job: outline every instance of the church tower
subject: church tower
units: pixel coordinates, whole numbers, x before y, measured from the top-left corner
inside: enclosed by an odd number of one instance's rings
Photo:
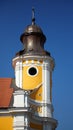
[[[15,78],[16,88],[13,94],[13,126],[14,130],[55,130],[57,126],[57,120],[54,119],[53,116],[52,94],[52,72],[54,68],[54,60],[51,56],[49,51],[48,53],[44,48],[44,45],[46,41],[46,38],[41,28],[35,23],[34,10],[33,8],[32,13],[32,24],[27,26],[24,32],[20,37],[20,39],[24,47],[23,46],[23,50],[19,51],[13,59],[12,62],[15,72]]]

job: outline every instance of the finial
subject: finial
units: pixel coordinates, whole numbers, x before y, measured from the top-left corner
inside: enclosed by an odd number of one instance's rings
[[[32,25],[36,24],[35,23],[35,11],[33,7],[32,9]]]

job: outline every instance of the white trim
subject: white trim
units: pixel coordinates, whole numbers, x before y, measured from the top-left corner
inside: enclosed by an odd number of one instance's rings
[[[16,66],[16,62],[22,60],[22,62],[25,60],[40,60],[38,61],[43,60],[41,61],[45,60],[49,60],[52,64],[53,69],[54,67],[54,59],[52,57],[48,56],[37,56],[39,55],[34,56],[30,55],[26,56],[27,55],[21,55],[23,56],[18,56],[14,58],[13,57],[12,64],[14,68]]]

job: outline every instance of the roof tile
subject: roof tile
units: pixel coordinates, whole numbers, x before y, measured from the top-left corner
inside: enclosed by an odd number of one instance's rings
[[[12,79],[13,78],[0,78],[0,106],[1,108],[6,107],[4,108],[8,107],[9,107],[9,106],[11,99],[13,91],[13,88],[9,88],[11,87]]]

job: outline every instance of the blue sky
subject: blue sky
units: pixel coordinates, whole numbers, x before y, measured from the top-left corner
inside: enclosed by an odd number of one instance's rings
[[[22,0],[0,0],[0,77],[13,77],[14,79],[14,71],[12,67],[12,58],[14,57],[16,52],[17,52],[23,48],[22,44],[20,41],[20,36],[23,32],[26,26],[30,24],[31,24],[31,13],[32,7],[35,7],[35,11],[36,23],[41,27],[43,31],[46,36],[47,40],[45,45],[45,49],[49,51],[54,58],[55,60],[55,68],[53,74],[53,95],[54,115],[57,120],[58,120],[59,124],[57,128],[57,130],[73,130],[73,100],[72,102],[73,96],[73,47],[73,1],[71,0]]]

